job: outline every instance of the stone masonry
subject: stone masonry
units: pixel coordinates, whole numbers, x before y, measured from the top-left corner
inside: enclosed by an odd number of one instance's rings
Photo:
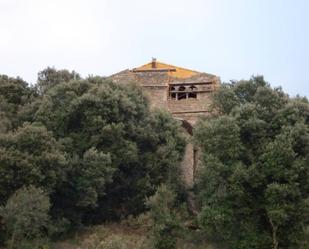
[[[171,113],[174,118],[181,121],[183,126],[186,130],[187,143],[182,163],[183,180],[188,191],[189,199],[194,195],[189,191],[193,188],[194,181],[194,177],[198,162],[197,154],[199,150],[195,148],[192,143],[192,128],[200,116],[208,115],[211,102],[210,97],[211,93],[219,87],[220,83],[219,77],[211,74],[199,72],[159,62],[153,58],[151,62],[139,67],[125,70],[110,76],[113,82],[120,84],[127,84],[131,82],[139,85],[149,100],[152,108],[161,108],[166,110]],[[189,205],[194,212],[194,201],[188,200]]]

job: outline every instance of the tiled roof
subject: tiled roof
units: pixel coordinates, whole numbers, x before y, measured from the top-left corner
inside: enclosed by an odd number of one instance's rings
[[[167,71],[170,76],[178,78],[188,78],[199,74],[201,73],[193,70],[192,70],[179,67],[173,65],[167,64],[154,60],[153,61],[139,67],[133,69],[132,71],[135,72],[141,72],[146,71],[144,72],[154,71],[152,72],[159,71]]]

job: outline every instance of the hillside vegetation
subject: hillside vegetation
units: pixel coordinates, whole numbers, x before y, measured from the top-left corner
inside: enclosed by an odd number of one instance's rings
[[[0,247],[11,249],[61,248],[66,249],[131,249],[135,248],[174,249],[226,248],[237,249],[289,249],[308,248],[309,194],[309,106],[306,98],[290,98],[280,88],[272,89],[262,77],[254,77],[250,80],[224,84],[213,96],[212,115],[199,121],[194,130],[194,143],[202,151],[194,190],[199,208],[197,217],[189,213],[186,206],[186,192],[181,180],[180,164],[186,143],[181,125],[163,110],[150,110],[148,101],[136,85],[119,86],[105,78],[90,76],[84,79],[76,72],[48,68],[38,73],[37,85],[31,86],[20,78],[12,78],[5,75],[0,75]]]

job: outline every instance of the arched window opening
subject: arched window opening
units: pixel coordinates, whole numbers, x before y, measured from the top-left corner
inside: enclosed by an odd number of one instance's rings
[[[197,89],[197,87],[193,85],[192,85],[189,87],[191,91],[196,91]]]
[[[197,99],[198,87],[194,85],[190,85],[182,84],[180,85],[173,85],[169,87],[169,98],[173,100],[177,100],[192,99]]]

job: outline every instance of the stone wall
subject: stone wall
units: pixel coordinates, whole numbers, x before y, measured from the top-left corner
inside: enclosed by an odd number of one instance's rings
[[[203,73],[199,73],[191,77],[185,78],[179,78],[171,77],[168,72],[154,71],[143,71],[143,72],[131,70],[125,70],[109,77],[113,80],[113,82],[120,84],[127,84],[133,82],[141,86],[145,94],[148,98],[150,102],[150,106],[153,108],[161,108],[170,112],[174,117],[187,120],[192,124],[193,124],[197,121],[199,117],[204,116],[209,114],[210,105],[211,103],[210,96],[213,91],[219,86],[220,82],[219,78],[213,75]],[[171,98],[169,92],[169,88],[174,85],[181,85],[196,84],[200,92],[197,93],[197,98],[195,98],[176,100]]]
[[[194,180],[194,169],[195,167],[194,162],[195,164],[194,157],[194,147],[192,143],[190,142],[188,142],[186,146],[185,151],[181,165],[183,181],[186,188],[187,189],[191,189],[193,188]]]
[[[192,129],[194,125],[199,118],[210,114],[211,98],[211,94],[220,86],[220,79],[216,76],[210,74],[197,72],[171,66],[174,70],[172,74],[168,69],[162,69],[154,68],[150,65],[145,65],[138,69],[126,70],[111,76],[112,81],[118,84],[127,84],[133,82],[141,86],[145,95],[149,99],[151,108],[161,108],[166,110],[172,114],[174,118],[181,120],[183,126],[186,130],[185,135],[187,139],[187,143],[181,164],[183,181],[188,193],[188,206],[192,213],[196,213],[194,197],[192,190],[194,183],[194,179],[195,175],[198,170],[199,161],[199,149],[194,147],[192,140]],[[196,87],[196,98],[188,98],[189,94],[183,99],[173,97],[172,87],[177,89],[181,86],[186,89],[191,85]],[[184,72],[176,75],[180,76],[189,75],[189,77],[175,77],[175,70],[181,70]],[[180,93],[176,90],[175,95]]]
[[[166,109],[168,94],[168,87],[166,86],[143,86],[143,91],[145,95],[146,96],[147,96],[150,102],[150,106],[153,108],[159,108]]]

